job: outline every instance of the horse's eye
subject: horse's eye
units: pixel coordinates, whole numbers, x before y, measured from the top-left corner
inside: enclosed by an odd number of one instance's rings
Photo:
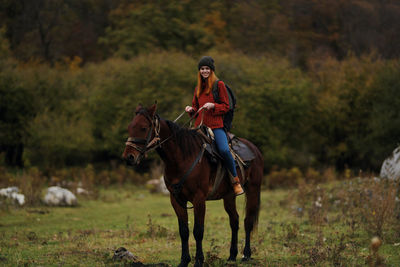
[[[148,129],[146,127],[142,127],[141,130],[143,132],[144,132]]]

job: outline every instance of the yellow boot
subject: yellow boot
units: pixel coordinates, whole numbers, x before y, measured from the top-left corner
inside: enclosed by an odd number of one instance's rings
[[[242,187],[241,186],[239,178],[237,176],[233,178],[233,189],[236,196],[238,196],[244,193],[244,191]]]

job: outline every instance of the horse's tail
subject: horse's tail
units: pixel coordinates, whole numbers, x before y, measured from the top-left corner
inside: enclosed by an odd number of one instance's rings
[[[260,207],[260,193],[250,193],[247,188],[245,202],[246,217],[245,218],[245,228],[249,227],[250,232],[256,229],[257,229]]]
[[[256,228],[257,228],[260,209],[260,203],[261,185],[263,178],[263,158],[261,153],[256,146],[249,142],[248,144],[256,155],[256,157],[251,164],[250,169],[249,176],[245,186],[246,197],[245,202],[245,211],[246,209],[245,223],[246,233],[251,232]]]

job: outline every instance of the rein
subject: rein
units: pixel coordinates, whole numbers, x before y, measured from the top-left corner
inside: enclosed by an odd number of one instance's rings
[[[203,107],[202,107],[192,116],[190,116],[192,117],[181,126],[184,127],[191,122],[197,117],[200,112],[201,111],[205,108]],[[187,111],[184,111],[172,122],[176,123],[186,112]],[[204,110],[202,113],[202,118],[201,122],[199,126],[201,126],[203,124],[204,114]]]
[[[142,156],[151,151],[159,147],[171,138],[172,138],[172,135],[160,142],[159,132],[160,130],[160,120],[158,115],[155,115],[152,120],[148,115],[144,114],[146,118],[151,122],[151,128],[147,135],[146,139],[135,138],[131,137],[128,138],[125,144],[132,147],[138,151]],[[181,126],[184,127],[192,121],[203,109],[202,107],[186,122]],[[174,123],[180,119],[186,111],[184,111],[173,121]],[[155,134],[154,139],[150,140],[153,131],[154,129]],[[202,125],[204,116],[204,111],[202,114],[202,119],[200,125]],[[145,145],[143,147],[137,145],[137,144]]]
[[[203,144],[201,149],[198,154],[196,158],[190,167],[179,181],[178,183],[172,184],[171,183],[172,190],[173,188],[172,194],[177,202],[182,208],[187,209],[192,209],[193,207],[194,206],[188,207],[187,208],[186,202],[179,197],[180,193],[182,192],[183,186],[190,173],[192,172],[195,167],[200,161],[203,156],[205,150],[207,145]],[[182,127],[184,127],[188,124],[192,122],[193,119],[197,117],[200,112],[205,108],[201,107],[186,123],[184,123]],[[173,121],[174,123],[180,119],[186,111],[184,111]],[[203,124],[204,114],[204,110],[202,113],[202,118],[199,127]],[[164,140],[164,141],[168,140],[171,136]]]
[[[178,183],[172,184],[171,185],[173,189],[173,191],[172,193],[175,199],[180,206],[186,209],[190,209],[194,207],[187,207],[185,202],[179,197],[179,194],[182,192],[183,186],[190,173],[192,172],[195,167],[200,161],[204,153],[206,146],[206,144],[203,144],[202,148],[197,156],[195,160],[190,167],[186,172],[182,178],[180,179]]]

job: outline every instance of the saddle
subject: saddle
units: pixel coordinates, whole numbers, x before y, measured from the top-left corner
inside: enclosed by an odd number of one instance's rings
[[[246,169],[250,166],[252,161],[256,157],[253,151],[244,143],[237,137],[233,133],[228,132],[227,134],[229,146],[234,158],[237,168],[241,163]],[[219,153],[214,139],[214,135],[211,129],[203,125],[197,130],[203,138],[206,143],[205,151],[207,152],[207,155],[212,163],[218,163],[218,161],[222,160],[222,156]]]
[[[213,187],[211,193],[210,192],[206,200],[213,200],[217,199],[216,193],[219,186],[222,180],[226,173],[226,170],[223,166],[223,158],[219,153],[214,139],[214,135],[211,129],[203,125],[197,129],[199,133],[203,138],[204,142],[203,148],[204,147],[205,154],[211,163],[217,165],[217,170],[215,179]],[[247,181],[247,177],[245,175],[245,170],[250,166],[252,161],[256,157],[253,151],[244,143],[237,137],[233,134],[228,132],[227,137],[230,150],[235,161],[236,167],[239,167],[243,178],[243,184]]]

